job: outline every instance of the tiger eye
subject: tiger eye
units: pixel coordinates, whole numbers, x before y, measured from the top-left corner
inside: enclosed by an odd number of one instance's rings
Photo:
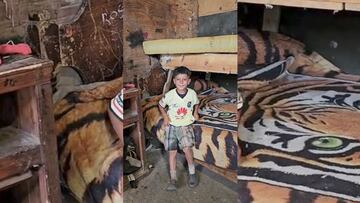
[[[321,149],[326,150],[330,150],[338,148],[342,146],[343,145],[343,141],[341,139],[334,137],[320,137],[312,142],[311,144]]]

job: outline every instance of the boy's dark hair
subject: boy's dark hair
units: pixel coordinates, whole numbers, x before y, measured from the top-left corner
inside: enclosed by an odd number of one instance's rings
[[[174,78],[179,74],[185,74],[189,77],[191,76],[191,72],[187,67],[183,66],[179,66],[178,68],[177,66],[173,72],[173,78]]]

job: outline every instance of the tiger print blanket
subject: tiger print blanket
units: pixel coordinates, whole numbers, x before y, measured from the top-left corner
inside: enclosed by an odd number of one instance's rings
[[[70,93],[64,98],[54,104],[55,124],[55,132],[57,136],[60,170],[63,188],[66,188],[79,202],[94,203],[118,203],[123,201],[122,181],[123,177],[122,166],[123,149],[110,123],[107,112],[110,99],[114,97],[122,88],[122,78],[110,81],[94,89]]]
[[[237,167],[237,130],[236,107],[236,95],[234,94],[213,93],[205,96],[199,96],[200,103],[199,106],[199,111],[200,119],[194,123],[195,145],[193,149],[195,159],[199,160],[211,165],[235,171]],[[163,143],[165,134],[163,129],[161,128],[163,120],[157,104],[163,95],[159,95],[144,100],[142,106],[144,118],[144,125],[146,130],[153,136],[158,138]]]
[[[260,202],[310,202],[360,202],[359,183],[360,178],[359,139],[357,122],[359,122],[359,86],[360,76],[345,73],[315,52],[305,51],[306,47],[302,43],[291,38],[277,33],[261,32],[239,28],[238,45],[238,61],[239,73],[238,88],[243,100],[240,111],[239,130],[239,149],[241,153],[238,162],[239,203]],[[272,64],[287,58],[294,55],[294,59]]]

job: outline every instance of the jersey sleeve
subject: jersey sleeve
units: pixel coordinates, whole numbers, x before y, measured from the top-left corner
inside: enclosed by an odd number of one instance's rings
[[[159,104],[162,108],[165,108],[168,103],[168,94],[166,94],[160,99]]]
[[[122,121],[123,121],[123,101],[124,89],[122,89],[110,102],[109,107],[110,111],[119,119]]]

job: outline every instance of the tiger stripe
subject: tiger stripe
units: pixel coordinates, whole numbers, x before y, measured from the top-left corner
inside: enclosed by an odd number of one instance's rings
[[[67,189],[79,202],[88,202],[115,203],[123,201],[122,180],[122,164],[123,150],[111,126],[107,112],[110,100],[122,88],[122,77],[99,86],[94,89],[71,93],[61,100],[54,104],[55,124],[55,131],[57,135],[60,170],[63,187]]]

